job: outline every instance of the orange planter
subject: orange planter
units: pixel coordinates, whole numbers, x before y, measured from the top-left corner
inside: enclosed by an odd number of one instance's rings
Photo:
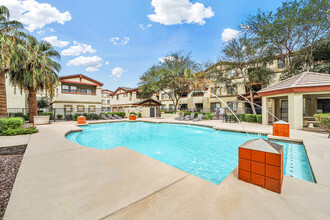
[[[288,123],[284,121],[280,121],[273,123],[273,135],[276,136],[289,137],[290,130],[290,126],[289,123]]]
[[[80,117],[77,117],[77,124],[86,124],[86,117],[82,116],[78,116]]]
[[[282,146],[268,141],[260,138],[252,141],[248,141],[239,147],[239,163],[238,178],[243,181],[259,186],[278,193],[282,193],[281,192],[283,177],[283,148]]]
[[[136,120],[136,115],[132,115],[134,114],[130,115],[129,116],[129,120]]]

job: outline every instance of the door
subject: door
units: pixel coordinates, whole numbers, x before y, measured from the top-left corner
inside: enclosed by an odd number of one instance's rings
[[[150,108],[150,117],[155,117],[155,108]]]
[[[330,113],[330,100],[326,101],[328,102],[323,102],[322,108],[322,112],[325,113]]]
[[[284,121],[287,121],[288,123],[288,100],[281,100],[280,115],[280,119]]]

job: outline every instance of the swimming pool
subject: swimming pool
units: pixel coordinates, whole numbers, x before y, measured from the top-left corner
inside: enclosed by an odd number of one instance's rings
[[[95,124],[84,126],[82,132],[76,132],[68,134],[66,138],[81,145],[101,149],[107,149],[124,146],[172,166],[216,184],[221,183],[232,171],[238,164],[238,147],[250,138],[245,134],[241,133],[214,130],[208,127],[161,123],[159,124],[143,122],[119,122],[115,123]],[[284,174],[312,182],[314,182],[312,171],[303,145],[292,143],[273,141],[284,146]],[[267,139],[266,136],[251,135],[251,138],[262,138]]]

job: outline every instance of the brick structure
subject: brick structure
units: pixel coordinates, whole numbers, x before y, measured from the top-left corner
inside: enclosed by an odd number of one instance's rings
[[[81,125],[82,124],[86,124],[86,117],[84,116],[81,116],[77,117],[77,124]]]
[[[260,138],[250,141],[245,142],[244,144],[239,147],[239,165],[238,176],[240,180],[259,186],[278,193],[282,193],[281,192],[283,177],[283,146],[282,146]]]
[[[289,137],[290,133],[290,127],[289,123],[288,123],[284,121],[278,121],[273,123],[273,136],[276,136]]]

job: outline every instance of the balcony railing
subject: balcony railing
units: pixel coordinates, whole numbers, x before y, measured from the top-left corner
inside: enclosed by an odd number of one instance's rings
[[[66,92],[62,91],[62,94],[68,94],[81,95],[96,95],[96,93],[85,93],[71,92]]]

